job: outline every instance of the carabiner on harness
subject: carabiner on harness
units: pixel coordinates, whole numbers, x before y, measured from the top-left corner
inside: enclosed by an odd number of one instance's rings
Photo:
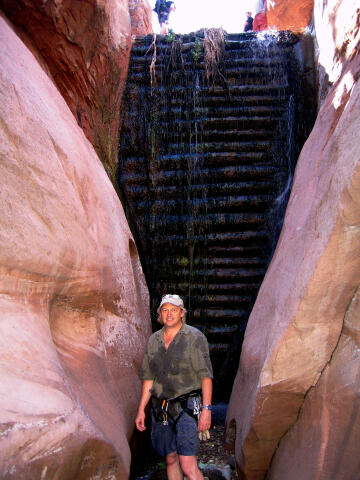
[[[193,415],[198,417],[201,411],[201,406],[198,398],[196,397],[194,397],[193,402]]]
[[[162,425],[166,426],[167,424],[168,426],[168,400],[163,399],[161,407],[162,413]]]

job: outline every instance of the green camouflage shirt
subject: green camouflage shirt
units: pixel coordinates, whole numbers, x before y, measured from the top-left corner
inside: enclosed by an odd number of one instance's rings
[[[163,336],[164,328],[152,334],[148,342],[139,377],[143,380],[153,380],[153,385],[151,391],[152,395],[157,398],[174,398],[197,389],[201,388],[202,379],[206,377],[212,378],[213,374],[209,353],[209,349],[207,340],[203,333],[197,329],[184,323],[181,328],[172,341],[166,351]]]

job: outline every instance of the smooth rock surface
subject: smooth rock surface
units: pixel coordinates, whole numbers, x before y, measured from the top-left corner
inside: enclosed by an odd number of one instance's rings
[[[43,62],[87,137],[92,142],[110,177],[114,178],[117,162],[117,152],[120,102],[127,74],[132,34],[148,34],[151,30],[151,12],[147,0],[70,0],[50,0],[43,2],[32,0],[1,0],[2,9],[11,21],[18,27],[24,41],[31,49],[39,53]]]
[[[319,302],[325,308],[327,303],[329,321],[341,320],[341,332],[334,350],[314,387],[308,391],[297,421],[281,441],[272,463],[269,479],[276,480],[315,478],[319,480],[352,480],[358,478],[360,470],[360,459],[358,453],[360,438],[360,299],[359,291],[360,279],[360,166],[359,140],[355,138],[360,126],[358,113],[360,106],[360,73],[359,60],[357,57],[348,67],[338,86],[325,102],[315,133],[322,129],[332,134],[323,145],[323,156],[335,166],[327,168],[333,171],[331,182],[339,183],[349,166],[349,174],[340,198],[337,218],[322,264],[331,280],[331,290],[324,290]],[[310,141],[305,152],[309,159],[312,145]],[[324,346],[320,342],[316,355]],[[338,169],[339,176],[334,168]]]
[[[359,370],[360,356],[360,293],[359,287],[346,312],[343,330],[338,344],[329,363],[326,367],[315,388],[310,391],[302,407],[298,421],[281,442],[270,471],[269,479],[274,480],[303,480],[304,478],[351,480],[358,479],[360,470],[360,457],[358,453],[358,447],[360,443],[360,374]]]
[[[98,157],[57,89],[29,51],[4,19],[0,17],[0,185],[1,206],[0,229],[0,424],[0,478],[21,480],[59,478],[64,479],[127,478],[130,461],[129,438],[132,432],[140,388],[138,373],[146,341],[150,333],[149,298],[136,249],[119,200]]]
[[[302,480],[306,478],[348,480],[356,478],[352,474],[359,471],[359,459],[355,451],[359,442],[359,385],[358,338],[360,311],[357,291],[360,283],[360,149],[359,131],[360,85],[359,56],[355,54],[339,81],[328,96],[319,113],[316,123],[299,159],[283,228],[275,254],[259,293],[247,327],[239,369],[233,389],[227,417],[228,443],[234,435],[239,478],[248,480],[263,479],[267,473],[272,480]]]

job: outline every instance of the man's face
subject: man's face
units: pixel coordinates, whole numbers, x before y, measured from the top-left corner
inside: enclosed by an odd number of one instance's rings
[[[162,306],[161,311],[161,319],[164,325],[168,327],[176,327],[182,324],[182,317],[183,313],[180,307],[174,305],[170,303],[166,303]]]

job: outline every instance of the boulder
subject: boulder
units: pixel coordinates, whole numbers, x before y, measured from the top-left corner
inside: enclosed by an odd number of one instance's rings
[[[269,28],[273,28],[279,30],[290,30],[297,33],[303,32],[310,22],[312,16],[314,4],[314,0],[298,0],[296,1],[286,0],[267,1],[267,19]]]
[[[52,77],[79,124],[95,148],[110,177],[114,180],[116,171],[120,102],[127,74],[131,45],[131,34],[148,34],[151,30],[151,11],[147,0],[132,0],[129,5],[128,0],[50,0],[43,2],[32,0],[2,0],[2,9],[8,17],[18,28],[18,33],[22,35],[24,42],[41,56],[43,64]]]
[[[358,135],[360,121],[358,113],[360,106],[360,70],[357,52],[347,65],[340,79],[331,91],[321,108],[313,130],[300,155],[283,227],[275,253],[260,290],[247,327],[239,368],[232,392],[227,418],[228,441],[235,437],[235,453],[240,478],[250,480],[268,478],[279,480],[302,480],[306,478],[349,480],[355,478],[353,472],[359,472],[359,461],[356,449],[360,439],[359,414],[359,326],[360,242],[360,141]]]
[[[130,452],[128,441],[131,435],[141,386],[138,374],[147,339],[150,334],[149,298],[137,252],[119,200],[97,155],[56,87],[4,18],[0,17],[0,191],[2,210],[0,218],[0,378],[0,472],[3,479],[29,480],[33,478],[52,479],[127,478],[129,472]]]

